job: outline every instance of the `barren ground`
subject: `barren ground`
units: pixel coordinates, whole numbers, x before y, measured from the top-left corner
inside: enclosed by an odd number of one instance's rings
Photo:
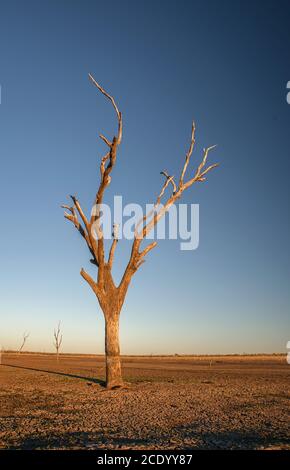
[[[135,449],[290,449],[289,397],[290,385],[289,381],[290,367],[283,356],[157,357],[123,357],[124,378],[131,384],[126,389],[106,391],[101,382],[104,378],[104,357],[67,355],[62,356],[58,365],[54,356],[35,354],[6,354],[2,356],[0,371],[0,448],[35,449],[96,449],[100,448]]]

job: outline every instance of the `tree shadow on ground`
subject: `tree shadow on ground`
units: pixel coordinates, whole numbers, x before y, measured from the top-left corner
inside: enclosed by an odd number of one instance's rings
[[[178,433],[185,436],[186,440],[198,442],[199,443],[197,448],[205,450],[246,450],[275,447],[290,448],[290,439],[286,432],[265,432],[265,429],[253,429],[243,430],[234,428],[223,432],[214,431],[212,432],[208,431],[200,432],[193,424],[179,427]]]
[[[106,437],[100,432],[69,432],[67,433],[63,433],[57,434],[53,433],[45,436],[32,436],[11,445],[8,448],[12,450],[35,450],[39,449],[44,450],[44,449],[53,450],[61,449],[94,450],[110,448],[128,448],[133,449],[139,446],[145,447],[155,442],[151,439],[116,437]]]
[[[118,449],[161,449],[204,450],[218,450],[223,449],[230,450],[235,449],[242,450],[246,450],[266,448],[290,448],[290,441],[284,436],[261,436],[260,433],[231,431],[227,432],[213,432],[201,433],[195,432],[193,436],[187,435],[176,435],[173,429],[172,434],[159,434],[146,438],[118,436],[105,436],[100,432],[81,432],[53,433],[42,436],[32,436],[11,445],[8,449],[20,449],[24,450],[43,449],[75,449],[79,450]],[[170,443],[171,439],[176,439],[176,444]]]
[[[6,364],[2,364],[3,366],[33,371],[51,374],[67,377],[80,379],[91,383],[98,384],[104,387],[106,385],[104,381],[96,378],[88,377],[80,375],[66,373],[64,372],[56,371],[27,367],[16,365]]]

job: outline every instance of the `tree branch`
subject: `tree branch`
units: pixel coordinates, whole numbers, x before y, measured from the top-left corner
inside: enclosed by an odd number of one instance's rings
[[[114,238],[111,247],[109,255],[108,264],[111,270],[111,268],[112,268],[115,251],[118,241],[118,232],[119,226],[116,224],[114,224],[113,227],[113,236]]]
[[[117,106],[115,101],[113,97],[107,93],[101,85],[95,80],[93,76],[89,73],[89,78],[94,85],[98,88],[100,92],[110,100],[116,112],[118,120],[119,127],[118,128],[118,133],[117,144],[120,145],[122,137],[122,115]]]
[[[66,212],[65,211],[64,216],[65,218],[73,223],[75,227],[81,235],[85,240],[90,251],[93,257],[94,263],[94,264],[98,266],[97,247],[97,242],[93,237],[88,224],[88,226],[86,232],[85,230],[79,221],[78,218],[75,205],[71,207],[67,205],[63,204],[61,207],[65,209],[70,211],[70,215]],[[75,198],[71,196],[72,200],[77,202]],[[81,209],[79,204],[79,208],[78,212],[80,213]],[[86,219],[84,215],[85,221]]]
[[[105,142],[108,147],[111,147],[112,146],[112,142],[109,141],[104,135],[100,134],[101,141],[102,140]]]
[[[205,181],[204,175],[206,174],[214,168],[216,168],[220,164],[216,163],[203,170],[206,164],[209,152],[213,149],[216,148],[216,144],[212,146],[208,147],[203,150],[203,158],[196,171],[194,177],[185,183],[182,187],[182,192],[193,184],[198,181],[202,181],[201,182]]]
[[[90,221],[90,227],[94,224],[97,234],[98,239],[97,250],[97,257],[99,266],[98,275],[98,283],[103,286],[104,280],[104,270],[105,262],[104,243],[103,234],[100,225],[100,206],[102,203],[105,190],[109,185],[111,181],[111,177],[110,174],[116,162],[117,154],[117,149],[121,142],[122,138],[122,115],[117,106],[114,98],[108,93],[104,89],[93,77],[90,73],[89,78],[93,84],[102,94],[110,100],[117,115],[118,123],[118,133],[117,137],[113,137],[112,142],[111,142],[101,134],[100,137],[108,146],[110,150],[102,159],[100,165],[101,181],[95,198],[96,210],[96,214],[93,214]],[[109,257],[110,263],[112,262],[114,253],[116,247],[116,243],[113,243]]]
[[[88,235],[90,235],[90,226],[88,221],[81,207],[79,202],[76,197],[71,195],[70,197],[72,200],[86,228]]]
[[[100,133],[100,138],[109,147],[108,151],[102,158],[100,164],[100,182],[95,198],[96,209],[89,221],[83,211],[79,202],[75,196],[71,196],[73,203],[72,207],[65,205],[61,206],[68,211],[64,213],[65,218],[72,222],[86,241],[93,256],[91,262],[98,266],[98,274],[96,283],[88,273],[82,269],[80,274],[88,283],[96,294],[103,309],[107,310],[106,287],[108,292],[118,290],[117,299],[118,308],[122,305],[129,284],[133,275],[145,261],[145,257],[158,243],[154,241],[140,252],[140,244],[170,208],[181,196],[184,191],[195,183],[205,181],[208,173],[218,165],[217,163],[207,166],[206,164],[209,152],[214,146],[204,149],[203,157],[192,178],[184,182],[195,144],[195,123],[192,123],[190,143],[180,175],[178,187],[174,180],[174,176],[170,176],[165,170],[161,172],[165,179],[157,198],[152,211],[144,216],[137,225],[129,259],[121,281],[117,289],[114,284],[111,272],[118,240],[115,235],[109,253],[108,262],[105,261],[104,240],[102,229],[100,225],[101,209],[105,191],[111,181],[111,173],[116,163],[118,148],[122,140],[122,132],[123,126],[122,115],[113,97],[89,74],[89,78],[92,83],[111,103],[117,116],[118,126],[117,135],[111,140]],[[168,196],[166,201],[160,209],[161,201],[169,185],[172,186],[172,193]],[[95,229],[97,237],[92,236]],[[142,229],[137,228],[142,222]],[[84,225],[79,222],[78,215]]]
[[[173,192],[174,194],[177,190],[177,189],[176,185],[174,181],[174,176],[169,176],[167,172],[163,170],[159,173],[163,175],[167,178],[169,184],[170,183],[171,183],[173,187]]]
[[[99,289],[98,285],[88,273],[82,268],[80,272],[81,276],[85,279],[92,289],[97,296],[99,293]]]
[[[148,254],[157,244],[157,242],[155,241],[153,242],[146,247],[140,254],[140,258],[142,258]]]
[[[143,261],[144,256],[152,249],[156,246],[156,242],[152,243],[140,253],[139,248],[142,241],[176,201],[181,197],[182,193],[196,182],[201,181],[199,182],[205,181],[205,175],[214,168],[218,166],[217,163],[209,166],[208,168],[204,169],[210,149],[211,151],[215,146],[207,147],[204,151],[202,160],[197,169],[193,178],[184,183],[184,178],[188,167],[195,143],[195,125],[193,121],[192,125],[191,138],[189,149],[187,153],[184,165],[181,172],[178,189],[177,189],[172,175],[170,177],[166,171],[160,172],[167,178],[161,189],[153,209],[149,214],[144,216],[138,223],[136,227],[135,234],[130,257],[121,281],[119,287],[122,292],[126,292],[131,279],[133,275]],[[152,219],[148,221],[149,218],[160,203],[161,199],[164,194],[167,187],[171,183],[173,186],[173,192],[162,207],[158,213],[156,213]],[[138,232],[137,228],[142,221],[144,223],[141,232]]]
[[[192,123],[191,140],[188,152],[187,152],[184,166],[182,170],[179,183],[179,187],[182,187],[183,183],[183,180],[192,154],[195,142],[195,125],[194,120]]]

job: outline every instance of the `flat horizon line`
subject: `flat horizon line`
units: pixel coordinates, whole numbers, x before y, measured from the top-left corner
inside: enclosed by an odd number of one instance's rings
[[[265,353],[261,352],[257,353],[245,353],[218,353],[213,354],[209,353],[205,354],[197,354],[199,353],[192,354],[188,354],[184,353],[180,354],[176,353],[172,354],[121,354],[120,357],[230,357],[261,356],[286,356],[286,352],[279,352]],[[25,351],[20,352],[16,350],[2,350],[0,353],[5,354],[16,354],[20,356],[27,355],[41,355],[45,356],[50,355],[54,356],[57,353],[53,352]],[[74,356],[97,357],[105,357],[104,353],[99,354],[97,353],[79,353],[59,353],[59,356]]]

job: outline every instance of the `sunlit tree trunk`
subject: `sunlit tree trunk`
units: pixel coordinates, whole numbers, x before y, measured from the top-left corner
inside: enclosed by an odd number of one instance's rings
[[[106,365],[106,387],[110,389],[120,387],[123,385],[121,366],[120,354],[119,333],[119,313],[113,313],[113,314],[105,318],[105,343]]]

